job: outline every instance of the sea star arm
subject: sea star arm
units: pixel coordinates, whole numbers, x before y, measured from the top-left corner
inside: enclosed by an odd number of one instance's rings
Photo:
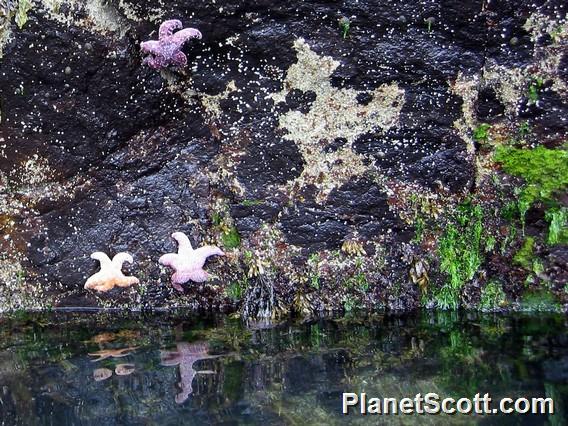
[[[190,280],[199,283],[207,281],[209,279],[209,275],[206,271],[201,268],[195,268],[197,269],[178,271],[172,275],[172,283],[175,287],[176,284],[181,284],[185,283]]]
[[[158,261],[162,265],[170,267],[174,269],[177,269],[177,267],[179,259],[179,255],[175,253],[169,253],[161,256]]]
[[[113,257],[112,262],[113,266],[114,266],[120,270],[121,269],[124,262],[133,263],[133,257],[129,254],[125,252],[121,252],[119,253],[118,253]]]
[[[180,48],[186,41],[192,38],[196,38],[201,39],[202,35],[200,31],[196,29],[192,28],[186,28],[176,32],[172,37],[173,42],[177,44]]]
[[[183,52],[179,51],[174,54],[172,58],[172,62],[177,66],[181,68],[185,67],[187,64],[187,59],[186,55]]]
[[[182,28],[183,26],[181,21],[176,19],[171,19],[173,20],[168,20],[163,22],[160,26],[159,31],[159,39],[163,39],[164,38],[172,35],[174,30]]]
[[[144,53],[154,54],[158,54],[159,53],[161,49],[161,45],[159,41],[154,40],[150,40],[150,41],[141,42],[140,45],[141,51]]]
[[[193,249],[189,239],[183,232],[175,232],[170,236],[177,241],[178,245],[178,253],[182,258],[186,258],[192,255]]]
[[[220,248],[216,246],[207,245],[194,250],[193,255],[196,259],[198,259],[202,266],[207,258],[214,255],[223,256],[224,252]]]
[[[95,252],[90,255],[91,259],[98,260],[100,264],[101,269],[106,268],[107,268],[112,265],[112,263],[109,257],[103,252]]]
[[[138,278],[132,277],[127,277],[122,273],[121,268],[124,261],[133,262],[132,256],[127,253],[119,253],[115,255],[112,261],[110,259],[104,252],[96,252],[91,255],[91,258],[98,260],[101,266],[100,271],[89,277],[85,283],[84,288],[87,289],[93,289],[99,292],[107,292],[116,286],[123,287],[128,287],[139,282]]]

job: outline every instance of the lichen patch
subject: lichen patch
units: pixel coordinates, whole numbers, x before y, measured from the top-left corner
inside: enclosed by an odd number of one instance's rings
[[[474,142],[471,136],[471,131],[476,127],[475,108],[475,103],[478,95],[477,91],[479,86],[479,79],[477,75],[470,77],[465,76],[460,72],[454,82],[450,86],[451,91],[462,98],[463,102],[462,108],[463,116],[454,122],[454,126],[458,131],[462,139],[467,142],[467,146],[468,152],[472,153],[475,151]]]
[[[227,99],[230,94],[238,89],[234,80],[231,80],[226,86],[225,90],[219,94],[215,95],[209,95],[205,94],[201,95],[201,102],[206,111],[209,115],[210,119],[215,120],[219,119],[222,113],[220,105],[220,101]]]
[[[299,181],[301,187],[309,182],[318,184],[320,191],[317,197],[318,201],[324,200],[333,188],[340,186],[354,176],[363,173],[369,168],[362,163],[363,158],[351,150],[352,144],[358,136],[370,131],[387,130],[398,123],[400,112],[404,104],[404,90],[398,87],[397,83],[385,84],[370,92],[372,100],[364,106],[357,101],[357,96],[363,92],[347,88],[340,89],[332,86],[330,78],[334,71],[340,66],[339,62],[328,56],[321,56],[314,52],[302,38],[293,43],[299,60],[288,69],[284,82],[284,90],[268,95],[276,104],[284,101],[291,90],[311,91],[317,94],[309,112],[290,111],[279,116],[279,127],[287,131],[283,138],[296,142],[306,163],[302,174],[292,184]],[[345,139],[346,143],[341,150],[334,152],[325,152],[325,148],[336,139]]]
[[[91,28],[102,33],[112,33],[120,37],[124,36],[129,27],[123,17],[117,9],[109,3],[102,0],[90,0],[85,2],[73,0],[41,0],[41,6],[50,18],[66,25],[75,25],[87,28]],[[83,9],[88,17],[77,20],[74,17],[74,11]],[[68,6],[67,8],[63,9],[63,5]],[[65,14],[62,10],[66,11]]]

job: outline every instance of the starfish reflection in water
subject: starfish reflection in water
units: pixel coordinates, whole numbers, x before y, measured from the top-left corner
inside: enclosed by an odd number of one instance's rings
[[[199,30],[192,28],[184,28],[181,21],[175,19],[165,21],[160,25],[158,40],[145,41],[140,44],[141,52],[149,55],[142,62],[154,69],[162,69],[169,65],[173,65],[181,68],[187,66],[187,57],[181,50],[185,42],[192,38],[196,38],[200,39],[202,36]]]
[[[87,354],[90,356],[98,357],[90,361],[95,362],[100,361],[109,358],[120,358],[125,357],[131,354],[138,347],[126,347],[128,348],[116,349],[105,349],[92,353]]]
[[[207,245],[194,250],[187,236],[182,232],[175,232],[170,236],[178,242],[178,253],[171,253],[165,254],[159,258],[159,263],[174,269],[175,273],[171,277],[172,286],[179,291],[183,291],[181,285],[191,280],[198,283],[204,282],[209,279],[209,275],[203,268],[207,258],[214,255],[223,256],[224,252],[216,246]]]
[[[209,346],[207,342],[195,342],[191,343],[185,342],[178,342],[176,345],[177,351],[161,351],[161,365],[166,366],[179,366],[180,378],[179,386],[180,392],[175,397],[176,404],[181,404],[187,400],[189,396],[193,393],[192,382],[197,373],[206,374],[215,374],[211,371],[197,371],[193,368],[193,364],[200,360],[220,357],[220,355],[208,355]]]

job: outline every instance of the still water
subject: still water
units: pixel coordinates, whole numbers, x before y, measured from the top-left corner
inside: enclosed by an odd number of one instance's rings
[[[484,316],[464,313],[420,312],[409,316],[381,315],[320,319],[305,322],[293,321],[277,324],[244,324],[239,320],[226,317],[197,318],[174,314],[115,314],[90,312],[23,315],[0,318],[0,424],[99,425],[127,424],[162,425],[224,424],[298,425],[309,424],[512,424],[568,424],[568,321],[564,316],[544,315]],[[556,415],[464,416],[401,416],[379,417],[341,414],[341,392],[363,392],[376,397],[412,397],[418,393],[436,392],[443,397],[472,397],[476,393],[490,393],[493,398],[546,396],[554,398]]]

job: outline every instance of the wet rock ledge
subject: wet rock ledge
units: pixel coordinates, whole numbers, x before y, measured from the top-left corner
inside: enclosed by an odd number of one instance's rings
[[[0,310],[70,307],[175,308],[238,310],[244,316],[310,315],[325,310],[444,308],[507,309],[564,309],[568,302],[568,147],[568,49],[567,4],[563,1],[447,1],[443,2],[331,1],[302,2],[230,1],[8,0],[0,12]],[[216,244],[228,254],[206,265],[214,279],[204,284],[187,284],[183,293],[171,288],[168,271],[156,262],[162,254],[175,250],[172,231],[185,231],[194,245]],[[188,67],[158,72],[143,65],[138,43],[156,37],[160,22],[174,17],[204,33],[184,46]],[[140,279],[140,285],[99,294],[83,289],[84,280],[99,268],[89,255],[95,251],[132,253],[135,262],[124,270]]]

